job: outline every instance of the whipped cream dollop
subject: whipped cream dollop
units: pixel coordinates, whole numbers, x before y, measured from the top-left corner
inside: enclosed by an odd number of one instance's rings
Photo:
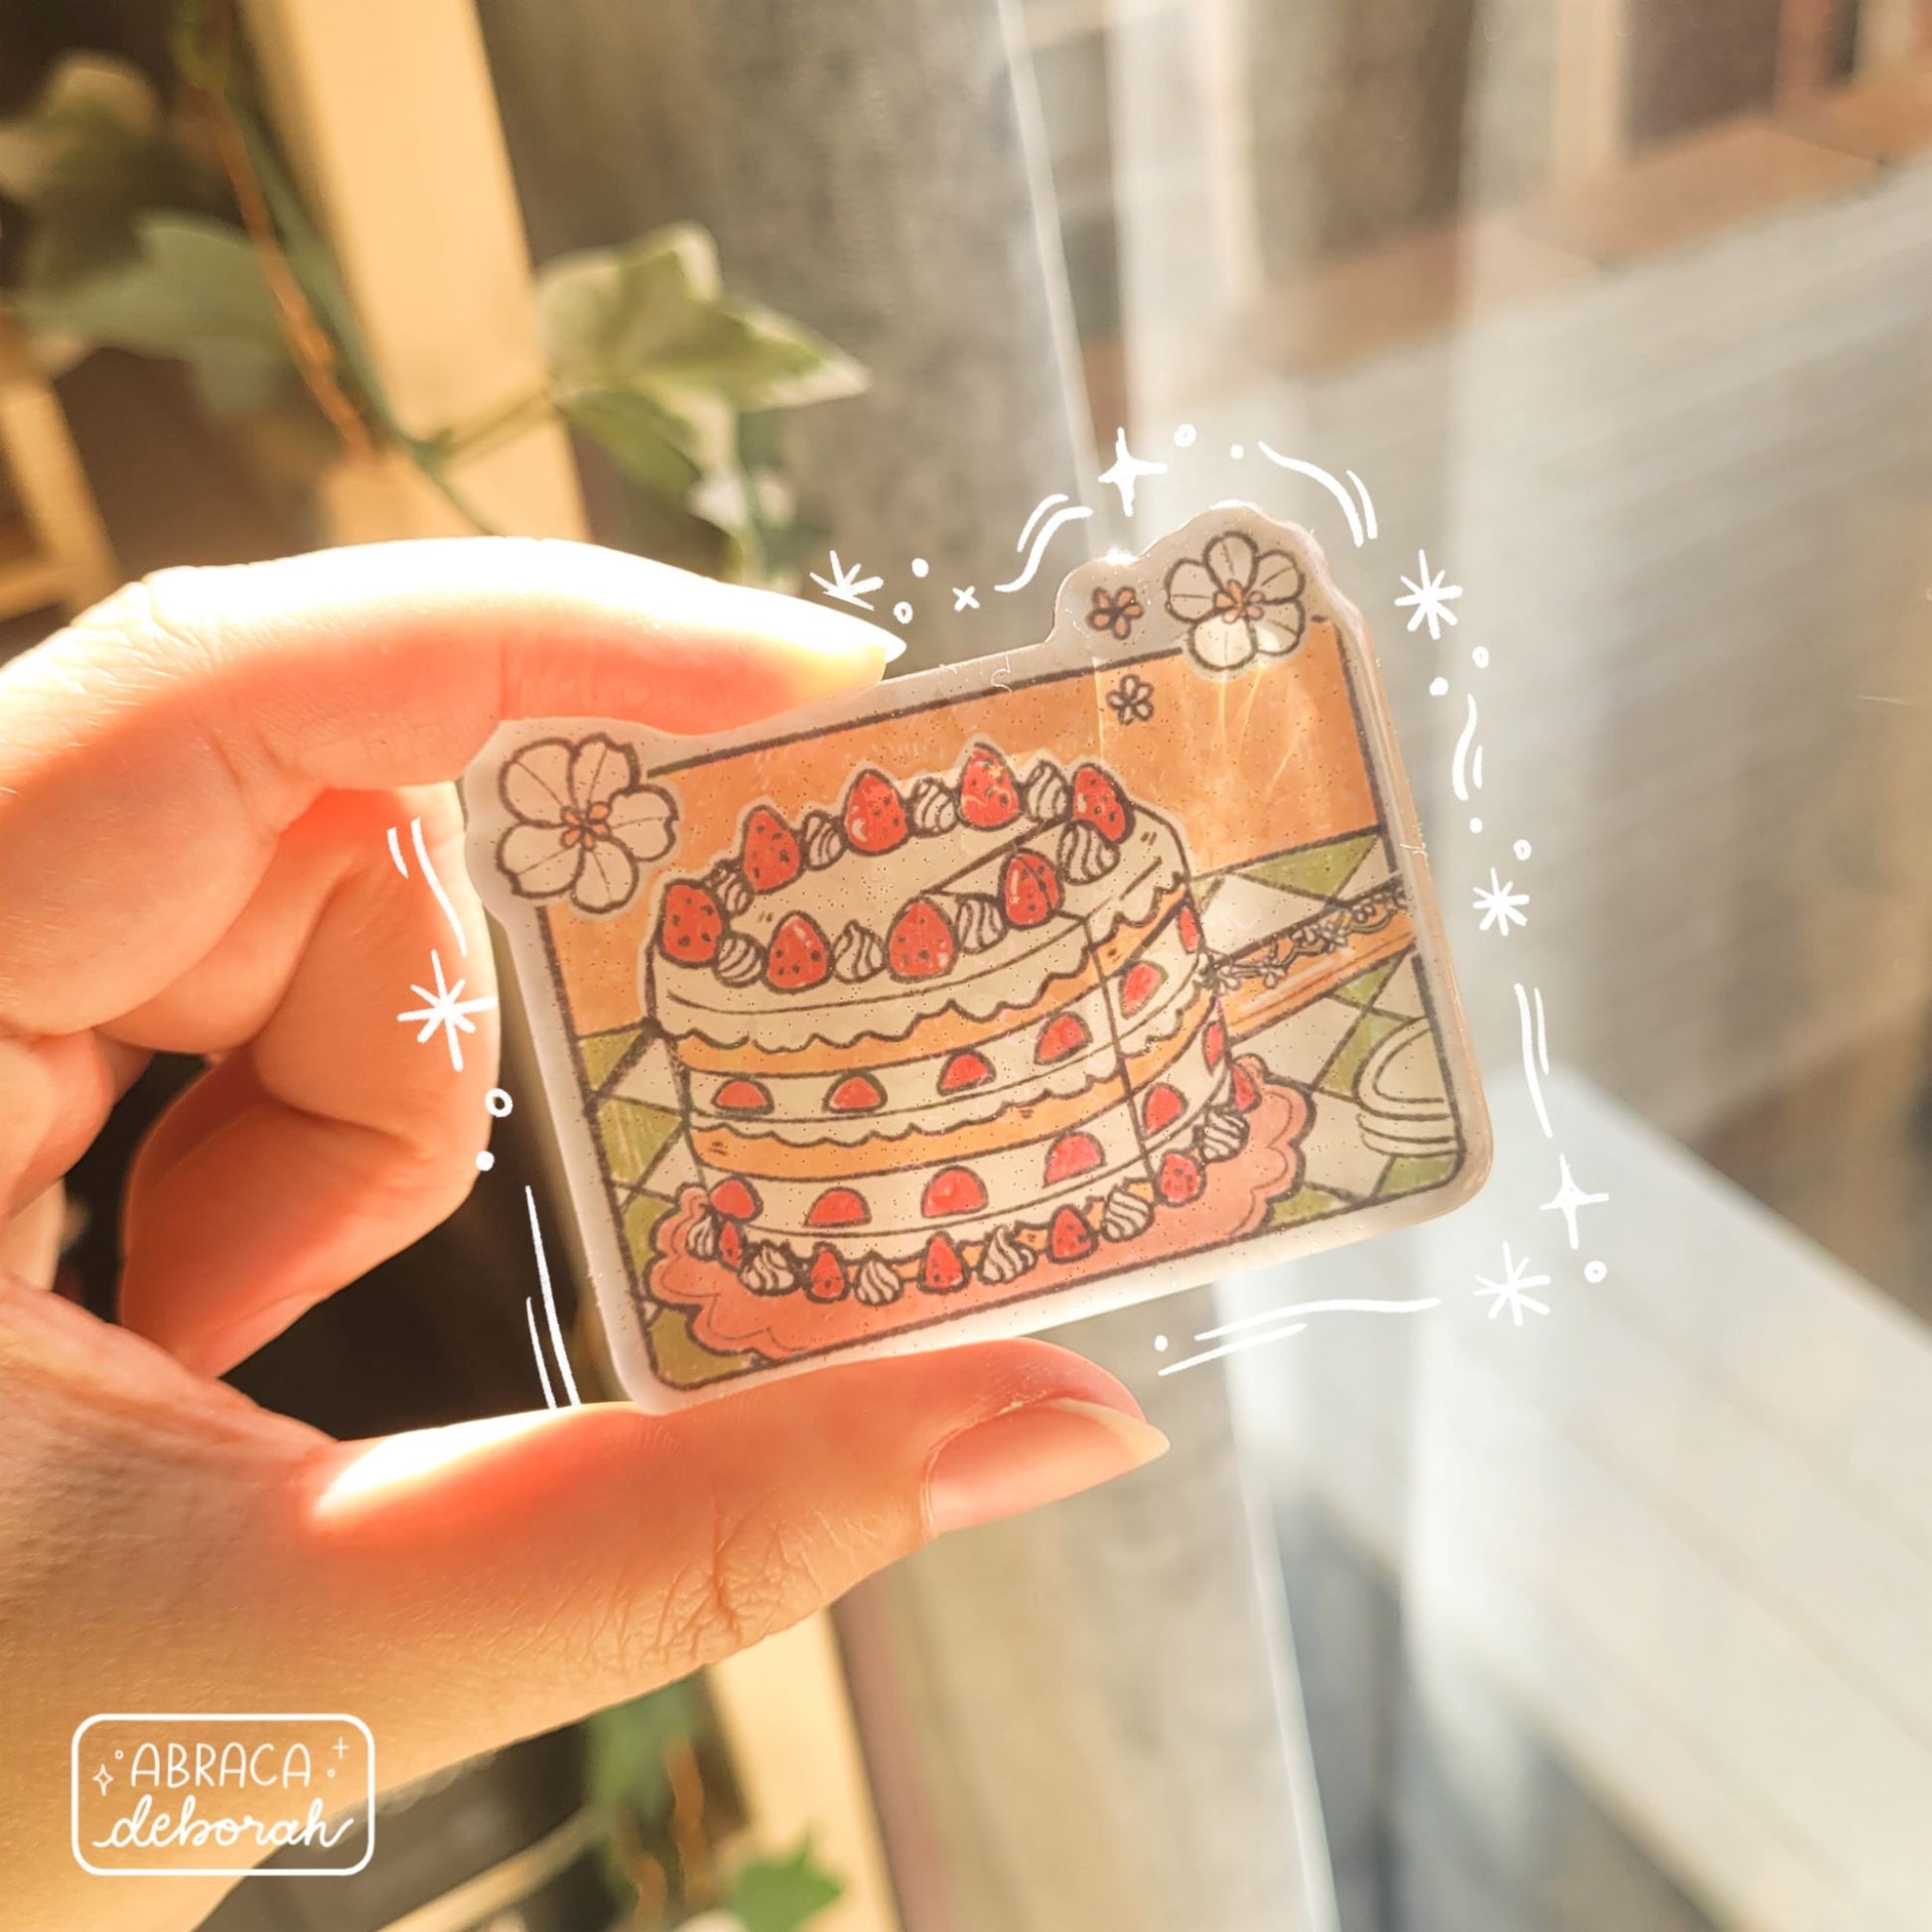
[[[987,1241],[978,1266],[978,1273],[988,1284],[999,1285],[1019,1279],[1035,1266],[1036,1257],[1019,1241],[1013,1228],[1001,1226]]]
[[[923,836],[936,836],[952,830],[960,821],[958,805],[950,789],[942,780],[930,775],[919,777],[912,787],[908,803],[908,814],[913,833]]]
[[[1051,822],[1064,816],[1071,803],[1071,790],[1066,776],[1051,759],[1041,757],[1032,768],[1025,785],[1025,804],[1028,814],[1037,822]]]
[[[716,1258],[719,1248],[717,1216],[708,1208],[703,1210],[686,1234],[685,1244],[689,1253],[700,1259],[711,1260]]]
[[[705,883],[726,914],[735,916],[750,908],[756,894],[737,861],[729,859],[718,861],[705,876]]]
[[[1250,1129],[1248,1119],[1235,1108],[1224,1106],[1211,1106],[1204,1111],[1198,1130],[1198,1143],[1202,1156],[1209,1162],[1225,1161],[1238,1156],[1248,1142]]]
[[[797,1269],[789,1255],[775,1244],[765,1243],[759,1245],[743,1269],[741,1278],[747,1288],[760,1295],[780,1295],[790,1292],[797,1284]]]
[[[1059,867],[1065,877],[1077,884],[1091,884],[1104,877],[1120,863],[1119,851],[1091,824],[1082,821],[1069,824],[1061,834],[1058,849]]]
[[[880,937],[855,919],[844,926],[832,947],[832,966],[834,974],[843,981],[854,983],[871,978],[883,968],[886,962],[886,949]]]
[[[1154,1219],[1154,1209],[1151,1203],[1125,1185],[1115,1187],[1108,1196],[1103,1209],[1102,1230],[1107,1239],[1119,1242],[1133,1239],[1148,1229]]]
[[[995,946],[1007,931],[1007,920],[998,900],[987,895],[961,894],[954,901],[952,923],[961,949],[968,953],[977,953]]]
[[[902,1292],[902,1285],[897,1271],[879,1256],[875,1254],[867,1257],[859,1268],[854,1285],[854,1292],[858,1300],[870,1306],[883,1306],[897,1300]]]
[[[763,965],[762,951],[756,941],[745,934],[734,932],[726,934],[719,946],[714,963],[714,968],[719,979],[728,986],[736,987],[749,984],[759,976]]]
[[[810,869],[823,870],[834,864],[846,850],[846,838],[840,822],[824,811],[814,809],[806,813],[800,828],[800,844],[806,864]]]

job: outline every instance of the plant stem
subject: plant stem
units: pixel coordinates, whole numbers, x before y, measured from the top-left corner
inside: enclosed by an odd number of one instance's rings
[[[399,437],[400,444],[430,484],[480,535],[490,536],[502,534],[482,515],[450,479],[447,472],[444,454],[437,446],[415,438]]]
[[[547,390],[539,388],[469,424],[444,432],[436,441],[445,460],[467,460],[534,428],[555,412]]]
[[[283,250],[245,140],[221,88],[193,78],[189,83],[204,101],[221,163],[276,307],[285,342],[305,385],[352,459],[369,459],[375,448],[367,426],[337,377],[337,345],[316,315]],[[224,82],[230,69],[232,23],[224,11],[220,24],[221,44],[211,52],[209,70]]]

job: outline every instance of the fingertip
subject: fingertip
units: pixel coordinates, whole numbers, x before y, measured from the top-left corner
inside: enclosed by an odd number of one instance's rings
[[[811,695],[829,696],[871,687],[906,649],[903,638],[858,616],[803,597],[749,589],[742,594],[758,601],[757,616],[767,635],[782,638],[809,655],[809,670],[824,674],[824,682]]]

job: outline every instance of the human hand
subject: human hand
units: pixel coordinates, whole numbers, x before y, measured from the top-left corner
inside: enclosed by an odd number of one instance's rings
[[[0,1858],[21,1922],[90,1928],[195,1925],[222,1881],[89,1878],[68,1851],[68,1739],[96,1711],[346,1711],[369,1723],[387,1786],[672,1679],[794,1621],[932,1535],[1053,1499],[1142,1463],[1165,1447],[1117,1382],[1065,1350],[1019,1340],[827,1370],[666,1419],[608,1404],[345,1445],[260,1409],[212,1378],[450,1212],[474,1181],[496,1046],[485,1014],[457,1073],[395,1027],[396,996],[441,936],[429,895],[397,890],[383,828],[416,815],[468,931],[472,989],[489,992],[486,933],[464,880],[452,779],[503,718],[612,715],[678,732],[727,728],[878,677],[892,646],[881,631],[835,613],[575,545],[479,540],[372,547],[233,570],[169,572],[123,593],[0,672]],[[130,1180],[120,1329],[44,1293],[53,1191],[152,1050],[207,1054],[213,1064],[156,1126]]]

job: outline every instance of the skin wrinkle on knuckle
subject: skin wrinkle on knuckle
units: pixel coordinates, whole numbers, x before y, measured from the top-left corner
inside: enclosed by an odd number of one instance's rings
[[[668,1573],[663,1567],[663,1546],[644,1547],[608,1582],[606,1599],[583,1625],[594,1668],[612,1671],[625,1684],[660,1683],[737,1652],[795,1622],[826,1601],[814,1524],[791,1522],[783,1492],[776,1488],[749,1499],[728,1501],[713,1492],[700,1519],[680,1537],[678,1554]]]
[[[190,685],[205,684],[210,694],[222,693],[231,681],[235,652],[219,597],[207,595],[210,580],[225,573],[178,566],[152,573],[118,596],[134,595],[135,622],[126,629],[132,643],[152,656],[165,675],[179,679],[185,669]],[[224,772],[252,822],[282,824],[292,817],[287,801],[288,779],[268,738],[254,726],[252,707],[243,703],[198,704],[199,739]]]

